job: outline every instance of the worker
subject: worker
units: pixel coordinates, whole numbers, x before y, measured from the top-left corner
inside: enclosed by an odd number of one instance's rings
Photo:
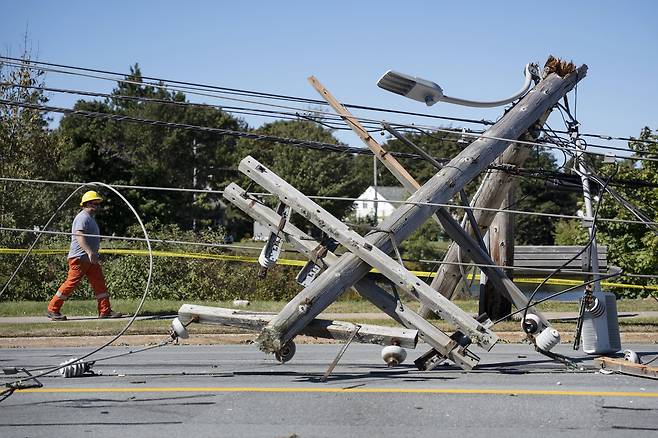
[[[101,205],[102,199],[96,191],[87,191],[82,197],[80,205],[82,209],[73,220],[70,250],[68,254],[68,273],[67,278],[50,301],[46,313],[49,318],[54,321],[64,321],[67,317],[60,312],[64,302],[76,288],[85,275],[94,291],[96,298],[99,318],[120,318],[122,314],[111,309],[109,295],[99,259],[100,237],[100,231],[97,223],[94,218]]]

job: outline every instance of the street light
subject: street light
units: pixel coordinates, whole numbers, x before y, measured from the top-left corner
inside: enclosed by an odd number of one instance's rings
[[[425,103],[428,107],[439,101],[442,101],[465,106],[478,107],[493,107],[508,104],[524,95],[529,89],[532,83],[533,76],[538,78],[539,74],[538,67],[534,64],[527,64],[525,68],[525,82],[520,90],[512,96],[502,100],[485,102],[468,100],[456,98],[444,95],[441,87],[437,84],[431,81],[397,72],[389,70],[378,80],[377,85],[382,89]]]

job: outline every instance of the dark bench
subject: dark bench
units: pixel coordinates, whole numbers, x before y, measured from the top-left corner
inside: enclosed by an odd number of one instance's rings
[[[513,265],[517,268],[513,270],[514,277],[532,276],[541,276],[549,273],[560,266],[583,249],[583,246],[515,246],[514,251],[514,261]],[[571,262],[562,270],[558,276],[562,277],[566,276],[570,277],[588,275],[583,272],[590,272],[593,270],[587,266],[588,256],[589,250],[586,250]],[[607,246],[597,246],[599,268],[599,272],[606,272],[608,269],[607,256]]]

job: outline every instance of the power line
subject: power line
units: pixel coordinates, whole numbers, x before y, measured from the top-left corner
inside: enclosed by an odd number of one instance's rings
[[[537,216],[560,219],[584,220],[580,216],[517,210],[493,208],[469,206],[465,206],[458,204],[444,204],[424,202],[398,201],[390,200],[357,198],[334,196],[307,195],[310,199],[340,201],[389,203],[399,205],[411,205],[424,206],[479,210],[493,212],[502,212],[522,215]],[[179,191],[223,195],[223,190],[199,189],[194,189],[167,187],[147,186],[139,186],[112,184],[111,187],[126,189],[135,189],[169,191]],[[0,181],[62,185],[71,185],[80,186],[79,182],[44,180],[21,178],[0,177]],[[627,224],[658,225],[658,222],[652,222],[628,220],[612,218],[597,218],[598,221]],[[264,192],[250,192],[249,194],[253,196],[275,196],[270,193]]]
[[[31,69],[36,69],[58,73],[81,76],[124,83],[130,83],[136,85],[147,85],[164,89],[169,89],[178,91],[189,90],[216,90],[233,94],[298,102],[325,106],[328,105],[325,101],[253,91],[199,84],[192,83],[145,76],[140,78],[157,81],[192,85],[189,87],[171,87],[163,84],[132,81],[78,73],[55,69],[42,67],[38,66],[49,65],[56,66],[70,69],[108,74],[125,77],[129,77],[131,75],[114,72],[56,64],[34,61],[27,61],[16,58],[6,57],[0,56],[0,60],[20,61],[18,62],[5,62],[9,65]],[[397,110],[352,104],[345,104],[347,108],[387,113],[422,117],[435,119],[487,125],[493,125],[495,122],[490,121],[444,116]],[[207,95],[211,97],[219,97],[215,95]]]
[[[125,121],[135,123],[196,131],[217,133],[223,135],[242,137],[262,141],[267,141],[283,143],[294,145],[308,146],[315,149],[371,155],[373,153],[365,148],[359,148],[312,141],[287,138],[258,134],[251,132],[239,131],[163,121],[138,118],[130,116],[71,109],[31,103],[0,99],[0,104],[11,106],[30,108],[43,111],[77,115],[90,118],[97,118],[121,122]],[[587,154],[624,159],[630,159],[625,157],[600,153],[546,143],[534,142],[490,136],[485,134],[476,134],[461,131],[457,134],[470,137],[492,139],[512,142],[527,145],[553,148],[568,152],[581,152]],[[658,161],[658,158],[634,157],[633,160],[644,161]],[[449,129],[434,128],[435,131],[453,134],[458,133]],[[396,152],[394,156],[414,158],[413,154],[408,154]],[[413,125],[406,125],[394,124],[398,126],[417,128]]]
[[[321,124],[325,123],[313,117],[302,115],[299,111],[317,114],[330,120],[344,124],[340,117],[332,113],[326,113],[313,110],[306,111],[292,107],[281,107],[283,108],[295,110],[295,113],[238,107],[179,101],[141,96],[130,96],[89,91],[26,85],[5,82],[4,85],[62,93],[90,96],[133,101],[144,101],[176,106],[210,107],[231,113],[230,109],[243,110],[233,112],[245,114],[269,117],[276,115],[283,115],[296,118],[304,118]],[[449,129],[396,123],[393,126],[417,130],[425,135],[431,135],[427,130],[458,135],[465,137],[477,137],[490,138],[479,132],[467,131],[462,128],[461,130],[453,128]],[[556,136],[553,139],[555,143],[545,142],[525,142],[529,145],[537,145],[564,150],[568,149],[567,140]],[[601,149],[614,150],[639,154],[652,154],[654,159],[658,161],[654,153],[643,151],[635,151],[625,148],[600,145],[588,145]],[[372,119],[357,117],[362,124],[371,125],[372,131],[380,131],[379,121]],[[350,130],[347,126],[325,125],[331,129]],[[586,151],[586,153],[610,157],[612,155]],[[614,155],[615,158],[630,159],[630,157]],[[250,101],[246,102],[267,106],[271,105]],[[245,111],[261,112],[266,114],[249,113]],[[647,158],[634,157],[638,159],[649,159]],[[137,81],[133,83],[143,85]],[[523,142],[517,139],[517,143]]]
[[[190,87],[186,89],[214,90],[242,95],[299,102],[324,106],[328,104],[324,100],[320,100],[248,90],[224,87],[212,85],[146,76],[141,76],[142,79],[153,81],[184,85]],[[73,70],[117,76],[123,78],[129,77],[129,74],[62,64],[31,60],[4,56],[0,56],[0,60],[5,60],[6,64],[18,67],[46,70],[42,66],[58,67]],[[343,104],[349,108],[408,115],[477,124],[494,125],[492,121],[442,116],[413,112],[401,111],[383,108],[351,104]],[[631,136],[616,136],[594,133],[585,133],[580,136],[611,140],[640,142],[652,144],[658,144],[656,140],[641,139]],[[108,78],[88,75],[89,77],[120,82],[133,83],[139,85],[149,85],[162,88],[162,84],[143,82],[125,81],[125,79]],[[76,75],[82,74],[62,70],[50,69],[52,72]],[[562,134],[568,134],[568,131],[555,131]]]

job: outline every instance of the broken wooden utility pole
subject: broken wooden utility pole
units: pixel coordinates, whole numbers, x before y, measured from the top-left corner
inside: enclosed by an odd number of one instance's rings
[[[489,228],[488,233],[488,246],[492,261],[499,266],[509,266],[513,265],[514,255],[514,218],[512,214],[499,211],[496,215]],[[479,314],[485,313],[493,320],[498,320],[511,314],[511,309],[512,303],[502,294],[498,291],[493,282],[489,281],[483,272],[480,283],[479,310]],[[514,197],[514,184],[512,183],[500,208],[502,210],[508,209],[512,204]],[[508,278],[513,279],[513,270],[510,269],[505,272]]]
[[[445,208],[439,207],[433,217],[444,229],[449,236],[455,241],[452,246],[459,248],[463,254],[472,255],[477,263],[481,265],[482,271],[490,277],[490,284],[501,294],[514,303],[517,308],[522,308],[528,306],[527,299],[514,283],[507,278],[501,270],[493,266],[495,263],[483,249],[479,242],[474,241],[464,229],[459,225]],[[313,76],[308,80],[316,90],[332,107],[340,116],[359,136],[373,153],[410,193],[414,193],[420,186],[398,161],[383,148],[363,127],[360,122]],[[384,128],[400,140],[419,153],[440,170],[442,166],[420,148],[407,139],[388,124],[384,123]],[[508,147],[503,155],[507,159],[511,161],[516,158],[523,159],[527,156],[527,151],[521,151],[517,154],[517,149],[513,147]],[[500,190],[496,191],[492,186],[486,185],[484,191],[487,195],[497,192],[496,208],[504,197]],[[541,320],[543,325],[548,326],[548,321],[535,309],[531,307],[528,313],[535,314]],[[470,229],[472,235],[478,235],[477,219],[471,214],[473,224]],[[427,316],[430,312],[425,305],[421,305],[421,316]],[[537,122],[543,124],[550,112],[549,108]],[[497,172],[490,179],[495,183],[503,172]],[[512,181],[510,175],[504,174],[507,180]],[[490,222],[495,213],[489,213]],[[481,215],[487,216],[481,211],[477,211]],[[461,193],[465,196],[462,188]]]
[[[467,370],[472,369],[480,359],[464,347],[456,348],[456,341],[451,338],[408,307],[402,306],[398,299],[385,291],[373,281],[367,278],[363,278],[357,282],[353,286],[357,293],[369,300],[382,311],[404,326],[418,331],[419,338],[436,350],[438,354],[453,361],[458,366]],[[290,223],[286,221],[283,231],[285,240],[317,266],[324,268],[336,264],[339,259],[335,254],[323,247],[306,234]],[[249,197],[245,191],[232,182],[224,189],[224,197],[261,224],[267,226],[271,231],[276,232],[281,222],[281,217],[273,210]],[[424,369],[430,369],[430,364],[423,364]]]
[[[338,240],[350,253],[342,256],[336,265],[329,268],[318,278],[295,297],[271,320],[258,337],[260,348],[267,352],[275,352],[302,331],[304,327],[347,289],[364,276],[373,265],[391,279],[395,279],[396,286],[419,299],[460,330],[469,339],[486,349],[492,348],[497,338],[491,331],[470,317],[462,318],[463,312],[447,300],[441,300],[427,293],[423,283],[385,255],[393,249],[392,241],[401,242],[415,230],[439,208],[435,205],[446,202],[495,160],[513,140],[518,138],[585,76],[587,68],[583,66],[563,77],[552,73],[535,87],[492,127],[455,157],[440,171],[409,198],[408,202],[397,209],[380,226],[384,231],[373,231],[363,238],[305,197],[251,157],[241,160],[240,170],[278,196],[281,202],[289,206]]]

